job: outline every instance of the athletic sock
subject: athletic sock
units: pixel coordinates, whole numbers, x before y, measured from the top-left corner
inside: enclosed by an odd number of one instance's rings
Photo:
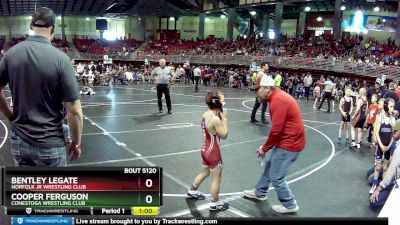
[[[195,187],[192,183],[190,190],[195,191],[199,188],[197,187]]]
[[[215,198],[211,198],[211,202],[218,202],[219,200],[219,198],[213,199]]]

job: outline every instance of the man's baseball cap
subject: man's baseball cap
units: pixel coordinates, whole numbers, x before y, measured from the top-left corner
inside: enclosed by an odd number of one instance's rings
[[[273,78],[267,75],[263,75],[259,77],[258,77],[256,81],[256,84],[251,86],[249,89],[254,91],[259,89],[260,87],[271,86],[275,86],[275,82]]]
[[[38,8],[32,15],[32,19],[31,24],[32,27],[49,28],[53,26],[55,24],[56,16],[52,10],[46,7],[40,7],[42,8]]]
[[[377,78],[375,83],[381,84],[381,79],[379,78]]]

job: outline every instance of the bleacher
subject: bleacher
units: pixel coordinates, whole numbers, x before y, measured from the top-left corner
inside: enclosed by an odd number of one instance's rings
[[[23,41],[27,39],[26,38],[25,36],[20,36],[22,37],[14,37],[10,40],[9,44],[9,48],[10,48]]]
[[[57,38],[53,38],[52,43],[53,46],[58,48],[64,52],[67,53],[69,52],[69,45],[67,41],[63,41],[63,40]]]
[[[77,38],[72,41],[80,53],[95,55],[123,55],[133,51],[144,42],[133,39],[121,39],[113,41],[102,40],[88,39],[79,39]]]
[[[58,48],[66,53],[70,52],[69,51],[69,45],[67,41],[63,41],[63,40],[57,38],[53,38],[52,42],[51,42],[53,46]],[[12,38],[9,42],[9,48],[10,48],[16,45],[21,42],[26,40],[26,37],[24,36],[20,36],[22,37],[16,37]],[[1,44],[0,46],[2,46],[4,45],[0,43]]]
[[[177,54],[182,55],[182,54],[189,55],[264,55],[264,49],[263,45],[264,41],[261,39],[246,39],[240,38],[234,41],[228,41],[220,40],[213,38],[209,38],[203,41],[188,41],[180,40],[168,41],[164,40],[155,42],[150,44],[146,47],[145,52],[154,55],[173,55]]]

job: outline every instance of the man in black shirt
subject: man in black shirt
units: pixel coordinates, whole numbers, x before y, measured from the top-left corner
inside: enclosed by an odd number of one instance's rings
[[[379,78],[377,78],[375,82],[375,85],[373,87],[369,88],[367,92],[367,98],[369,106],[371,103],[371,98],[373,94],[376,94],[377,96],[377,100],[378,102],[381,97],[382,97],[381,94],[381,79]]]

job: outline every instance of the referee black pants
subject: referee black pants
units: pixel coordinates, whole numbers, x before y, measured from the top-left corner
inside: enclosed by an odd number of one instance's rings
[[[267,101],[263,100],[260,102],[259,103],[258,98],[256,98],[251,115],[251,121],[255,121],[256,120],[255,116],[256,118],[256,113],[260,106],[262,105],[261,118],[262,121],[264,121],[266,120],[265,116],[266,114],[266,110],[268,105]]]
[[[196,86],[195,87],[195,91],[198,91],[199,90],[198,86],[200,78],[199,76],[195,76],[194,78]]]
[[[330,103],[332,97],[332,93],[330,92],[325,92],[323,96],[322,100],[318,108],[319,109],[321,109],[322,106],[326,99],[328,103],[328,108],[327,112],[330,112],[330,108],[331,104],[330,105],[331,101]]]
[[[160,112],[162,109],[162,102],[161,100],[162,98],[163,93],[165,97],[168,110],[169,111],[171,111],[171,105],[170,94],[168,84],[157,84],[157,93],[158,105]]]

